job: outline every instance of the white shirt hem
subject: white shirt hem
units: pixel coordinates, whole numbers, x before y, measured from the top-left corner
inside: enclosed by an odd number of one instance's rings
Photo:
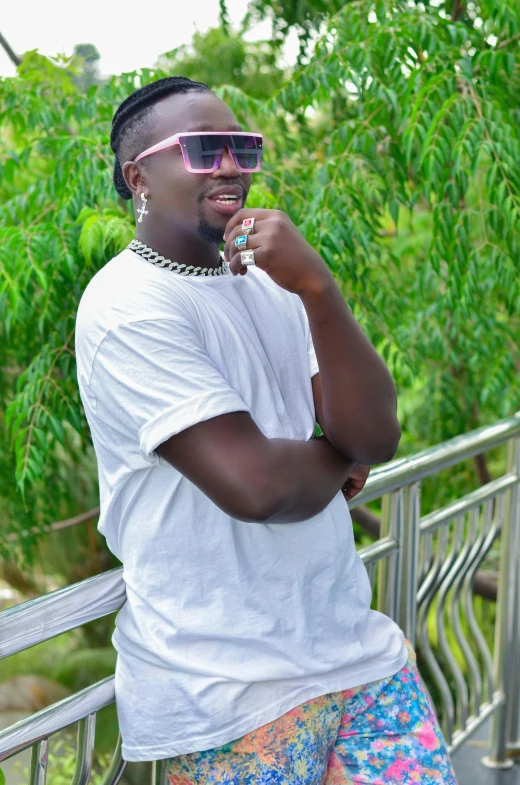
[[[168,745],[143,747],[131,747],[122,742],[122,759],[129,762],[153,761],[215,748],[238,739],[270,722],[272,722],[302,703],[332,692],[337,692],[363,685],[393,676],[405,666],[408,658],[408,651],[404,639],[399,657],[383,664],[381,668],[371,667],[368,674],[365,661],[358,670],[349,669],[349,677],[345,683],[345,674],[327,683],[316,684],[299,691],[296,695],[288,696],[285,700],[276,702],[258,712],[243,719],[233,726],[209,735],[183,739]]]

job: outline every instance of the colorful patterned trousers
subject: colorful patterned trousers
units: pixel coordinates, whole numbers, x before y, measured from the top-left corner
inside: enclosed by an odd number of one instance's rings
[[[307,701],[277,719],[234,741],[214,749],[168,758],[163,761],[171,785],[340,785],[378,785],[418,783],[422,785],[457,785],[444,739],[417,669],[416,660],[412,647],[408,644],[409,656],[405,667],[394,676],[359,687],[329,694]]]

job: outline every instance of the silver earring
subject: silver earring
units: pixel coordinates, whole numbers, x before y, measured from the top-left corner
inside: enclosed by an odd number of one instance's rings
[[[143,202],[141,208],[137,211],[139,215],[138,222],[141,223],[143,219],[143,216],[148,214],[148,211],[146,209],[147,200],[143,192],[142,194],[141,192],[141,198]]]

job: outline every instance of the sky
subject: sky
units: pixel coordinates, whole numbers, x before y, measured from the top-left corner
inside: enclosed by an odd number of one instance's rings
[[[195,30],[203,32],[219,23],[219,0],[127,0],[123,3],[112,0],[91,0],[87,3],[79,3],[75,0],[26,0],[22,2],[2,2],[2,13],[0,19],[0,30],[16,53],[20,54],[36,47],[41,53],[52,56],[62,52],[70,55],[76,43],[93,43],[101,55],[99,67],[102,76],[153,66],[159,55],[180,45],[189,43]],[[248,0],[226,0],[231,23],[237,27],[246,12]],[[13,76],[16,69],[0,46],[0,76]],[[270,37],[270,23],[266,21],[256,27],[248,36],[251,40]],[[294,62],[298,48],[297,38],[288,41],[284,57],[289,62]]]

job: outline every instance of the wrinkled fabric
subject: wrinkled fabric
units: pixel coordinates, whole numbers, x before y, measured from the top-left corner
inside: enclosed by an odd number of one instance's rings
[[[228,744],[214,749],[162,760],[171,785],[214,785],[385,785],[389,783],[431,785],[457,785],[442,733],[417,669],[416,660],[412,647],[408,644],[408,662],[395,676],[352,689],[331,693],[308,701],[288,712],[278,719]]]
[[[76,354],[79,389],[97,458],[100,496],[99,530],[122,565],[127,599],[117,615],[112,641],[117,653],[115,695],[125,761],[150,761],[220,746],[260,727],[311,698],[394,675],[407,661],[402,631],[387,617],[371,609],[372,593],[368,574],[356,550],[350,512],[340,490],[321,512],[299,523],[248,523],[225,512],[191,480],[157,453],[157,447],[181,432],[204,421],[238,412],[247,413],[266,438],[307,442],[314,437],[316,417],[311,378],[320,371],[302,299],[278,286],[264,271],[251,267],[246,276],[181,276],[155,266],[128,249],[107,263],[88,283],[79,305],[76,326]]]

